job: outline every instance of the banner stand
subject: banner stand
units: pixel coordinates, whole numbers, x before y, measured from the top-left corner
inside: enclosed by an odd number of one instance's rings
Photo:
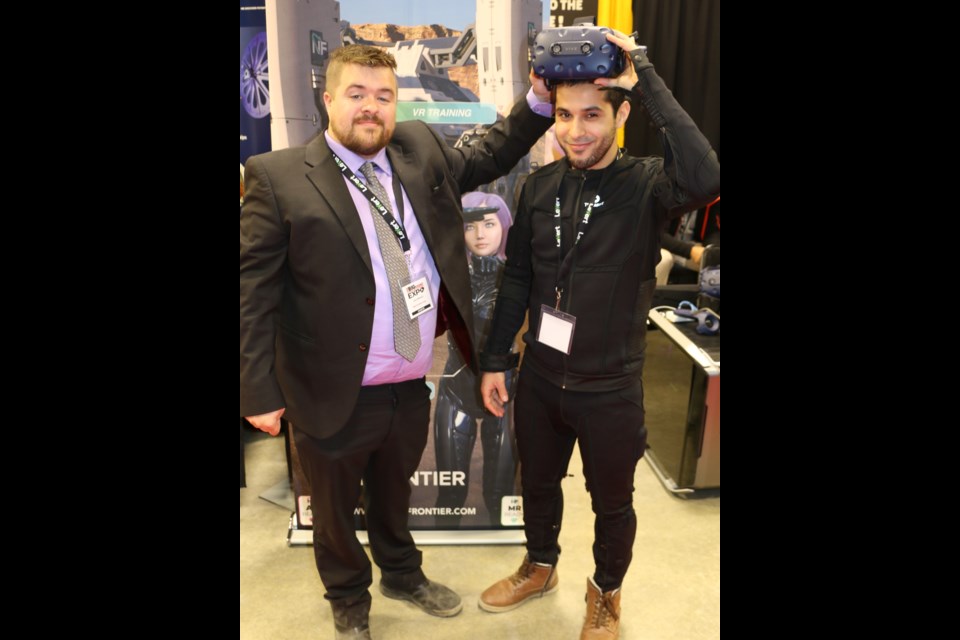
[[[523,529],[503,529],[499,530],[411,530],[415,542],[418,546],[433,545],[523,545],[526,541]],[[297,514],[295,510],[291,515],[288,528],[287,542],[288,546],[312,545],[313,529],[304,529],[298,528]],[[361,544],[369,545],[367,530],[357,530],[356,535]]]
[[[289,480],[285,479],[272,487],[262,492],[259,497],[280,507],[291,510],[295,509],[295,495]]]

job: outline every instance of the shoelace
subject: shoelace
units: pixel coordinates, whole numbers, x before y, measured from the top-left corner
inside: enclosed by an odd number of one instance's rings
[[[593,628],[601,628],[607,626],[607,618],[611,617],[615,622],[620,618],[614,608],[612,591],[598,597],[598,601],[595,610],[595,617],[593,624]]]
[[[532,572],[532,563],[528,561],[524,561],[520,568],[510,578],[511,583],[516,586],[526,580]]]

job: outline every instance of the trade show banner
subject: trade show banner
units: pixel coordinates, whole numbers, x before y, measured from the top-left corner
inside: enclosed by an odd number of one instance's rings
[[[598,14],[598,0],[548,0],[550,4],[550,18],[549,27],[564,27],[571,26],[576,22],[586,18],[593,18],[591,22],[603,26],[614,26],[599,22],[595,19]],[[599,0],[600,4],[613,2],[617,0]]]
[[[386,2],[382,0],[354,0],[342,3],[324,0],[306,5],[290,0],[278,0],[267,7],[270,42],[278,42],[280,69],[274,64],[272,93],[274,147],[301,144],[325,127],[320,82],[327,58],[318,57],[317,37],[311,37],[312,47],[305,46],[306,34],[322,33],[320,49],[327,55],[338,46],[356,43],[381,47],[393,54],[398,64],[398,121],[420,119],[432,126],[451,147],[476,144],[529,88],[529,49],[546,19],[540,0],[499,0],[471,3]],[[427,377],[432,403],[428,442],[418,469],[411,479],[410,525],[419,542],[522,542],[522,505],[512,409],[501,420],[482,410],[477,379],[443,335],[434,342],[433,365]],[[506,240],[524,178],[542,164],[529,158],[543,158],[543,142],[507,176],[464,196],[466,253],[464,259],[472,277],[475,323],[481,332],[492,316]],[[291,438],[296,510],[292,533],[309,531],[312,526],[309,491]],[[497,228],[500,237],[477,242],[477,228]],[[358,535],[364,539],[363,503],[356,510]],[[330,29],[329,16],[339,17],[338,32]],[[291,542],[309,542],[309,535],[291,536]],[[515,385],[515,372],[509,372],[509,384]]]
[[[242,205],[244,188],[243,180],[244,164],[250,156],[270,151],[270,112],[266,22],[264,0],[240,0],[240,189],[241,193],[240,198]]]
[[[340,3],[335,0],[313,0],[309,2],[294,0],[271,0],[267,5],[267,32],[277,36],[268,38],[269,55],[273,62],[271,78],[271,123],[272,145],[273,150],[302,145],[327,128],[328,118],[322,96],[326,88],[326,71],[330,53],[341,45]]]

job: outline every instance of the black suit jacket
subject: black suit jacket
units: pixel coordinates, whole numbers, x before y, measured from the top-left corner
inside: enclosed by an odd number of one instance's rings
[[[245,170],[245,200],[240,218],[240,416],[260,415],[286,406],[285,417],[314,437],[327,438],[343,428],[353,409],[361,386],[374,319],[375,284],[364,231],[346,184],[334,162],[322,134],[306,146],[282,150],[249,158]],[[507,173],[553,122],[532,112],[521,97],[508,118],[494,126],[480,144],[460,149],[449,148],[431,128],[418,121],[398,123],[386,153],[406,192],[441,278],[437,335],[449,327],[467,363],[475,363],[469,276],[466,265],[460,195]]]

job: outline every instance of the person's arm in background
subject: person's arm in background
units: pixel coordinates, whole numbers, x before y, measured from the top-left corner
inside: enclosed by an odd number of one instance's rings
[[[669,234],[663,233],[661,236],[661,243],[662,247],[671,253],[689,259],[695,263],[699,264],[704,248],[702,245],[693,242],[680,240]]]

